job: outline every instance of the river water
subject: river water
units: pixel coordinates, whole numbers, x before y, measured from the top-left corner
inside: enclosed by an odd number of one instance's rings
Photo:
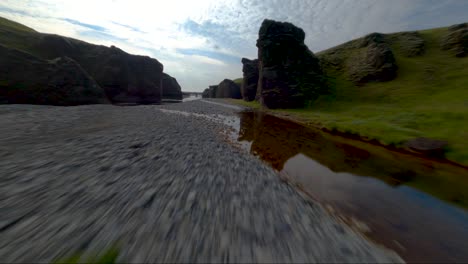
[[[259,157],[287,177],[290,182],[338,216],[367,235],[371,239],[396,251],[408,262],[468,262],[468,170],[449,164],[431,161],[406,154],[389,151],[377,146],[368,146],[364,143],[335,136],[260,112],[241,112],[237,140],[251,153]]]

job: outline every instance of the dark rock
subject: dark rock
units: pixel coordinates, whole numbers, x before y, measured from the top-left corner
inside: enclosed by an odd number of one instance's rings
[[[216,98],[227,98],[242,99],[241,94],[239,85],[238,85],[234,82],[233,81],[228,79],[224,79],[217,87],[216,92]]]
[[[210,92],[209,88],[205,89],[202,93],[202,98],[209,98]]]
[[[313,99],[326,92],[323,74],[318,60],[315,56],[307,47],[304,43],[305,35],[304,31],[290,23],[284,22],[279,22],[265,19],[262,24],[259,33],[259,38],[257,41],[259,64],[259,79],[257,91],[257,95],[263,105],[269,108],[295,108],[304,106],[307,99]]]
[[[78,62],[93,78],[104,90],[109,99],[114,103],[159,103],[161,99],[162,89],[162,77],[163,65],[156,60],[146,56],[131,55],[119,49],[114,46],[108,47],[90,44],[85,42],[56,35],[46,34],[41,34],[33,48],[41,58],[50,59],[62,56],[66,56],[71,58]]]
[[[380,37],[375,37],[379,35],[375,35],[371,38],[369,37],[367,41],[368,45],[358,51],[355,55],[350,57],[347,62],[347,74],[350,79],[357,84],[363,84],[372,81],[390,81],[396,77],[398,67],[397,67],[394,55],[388,44],[382,42]],[[376,40],[375,42],[371,42],[370,40]]]
[[[245,101],[252,101],[256,99],[258,79],[259,77],[258,61],[257,59],[253,60],[245,59],[247,58],[242,58],[243,70],[242,68],[243,74],[243,80],[241,88],[241,92],[242,96]]]
[[[467,56],[468,52],[468,23],[464,23],[455,25],[449,27],[447,31],[448,31],[446,35],[444,35],[441,42],[441,46],[442,50],[448,50],[455,54],[456,57],[463,57]]]
[[[165,73],[163,73],[162,78],[162,97],[163,99],[182,100],[183,98],[181,88],[176,79]]]
[[[420,138],[415,138],[407,141],[404,145],[411,150],[428,156],[441,158],[444,157],[445,150],[448,145],[448,143],[449,142],[440,140],[432,139],[422,137]]]
[[[71,105],[90,104],[109,103],[103,90],[93,79],[87,72],[83,70],[77,62],[68,57],[60,57],[49,61],[41,59],[27,53],[5,47],[0,44],[0,102],[6,103],[25,104]]]
[[[216,98],[217,93],[218,85],[212,85],[210,86],[209,87],[209,97],[207,98]]]

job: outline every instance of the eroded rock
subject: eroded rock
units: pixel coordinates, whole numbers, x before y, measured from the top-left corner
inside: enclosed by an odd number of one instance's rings
[[[90,104],[109,103],[109,102],[103,90],[93,79],[77,62],[68,57],[60,57],[49,61],[41,59],[27,53],[5,47],[0,44],[0,103],[21,104],[36,104],[59,105],[65,106],[70,105]]]
[[[178,100],[182,100],[183,98],[182,92],[180,86],[175,78],[165,73],[163,73],[162,78],[162,98],[165,99]]]
[[[296,108],[304,106],[307,99],[313,99],[326,91],[323,79],[323,76],[319,61],[304,43],[305,35],[304,31],[290,23],[286,22],[279,22],[266,19],[262,24],[259,33],[259,38],[257,41],[259,64],[259,79],[257,93],[260,100],[263,105],[269,108]]]
[[[456,57],[463,57],[467,56],[468,52],[468,23],[464,23],[455,25],[449,27],[447,31],[448,31],[446,35],[444,35],[441,42],[441,46],[442,50],[448,50],[455,54]]]
[[[242,99],[241,95],[240,88],[236,83],[231,80],[227,79],[225,79],[217,86],[216,93],[216,98],[227,98]]]
[[[242,68],[243,74],[243,80],[241,88],[241,92],[242,96],[245,101],[252,101],[256,99],[257,89],[259,74],[258,61],[257,59],[251,60],[242,57],[243,70]]]
[[[393,53],[389,45],[384,40],[384,34],[374,33],[363,38],[361,48],[356,53],[347,60],[346,71],[348,78],[357,84],[363,84],[372,81],[390,81],[396,77],[398,67]]]
[[[428,156],[441,158],[444,157],[445,150],[448,145],[447,141],[433,139],[421,137],[419,138],[415,138],[407,141],[404,145],[411,150],[417,152],[421,153]]]

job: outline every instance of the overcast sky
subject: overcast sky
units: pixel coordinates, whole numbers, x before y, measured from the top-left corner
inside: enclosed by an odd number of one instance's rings
[[[209,85],[218,83],[225,78],[235,79],[242,76],[240,58],[255,58],[257,53],[255,45],[260,24],[265,18],[290,22],[304,29],[306,33],[306,43],[313,53],[372,32],[391,32],[429,28],[454,24],[468,21],[468,0],[275,0],[71,0],[0,0],[0,15],[31,27],[41,32],[58,34],[108,46],[114,45],[130,53],[152,56],[164,64],[164,71],[176,78],[184,91],[201,91]]]

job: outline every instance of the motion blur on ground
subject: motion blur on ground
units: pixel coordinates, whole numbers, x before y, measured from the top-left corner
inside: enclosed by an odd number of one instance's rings
[[[210,1],[117,1],[7,0],[0,2],[0,263],[225,263],[389,263],[420,262],[427,263],[468,262],[468,141],[468,73],[468,1],[302,1]]]

